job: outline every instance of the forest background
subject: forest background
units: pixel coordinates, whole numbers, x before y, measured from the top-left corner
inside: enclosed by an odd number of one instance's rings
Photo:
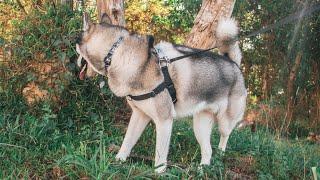
[[[83,11],[89,12],[94,19],[98,20],[96,1],[2,0],[0,4],[0,160],[0,177],[23,178],[61,178],[65,177],[84,178],[151,178],[158,175],[153,174],[152,159],[155,137],[153,128],[148,128],[134,150],[133,156],[128,163],[121,164],[114,161],[115,153],[123,138],[130,111],[123,100],[114,96],[107,87],[100,88],[98,84],[103,78],[81,81],[76,77],[79,70],[75,63],[77,56],[75,49],[75,41],[81,29],[81,18]],[[188,119],[184,119],[176,122],[169,158],[174,163],[165,176],[172,178],[253,178],[314,178],[320,175],[320,33],[320,20],[319,11],[310,16],[262,34],[240,41],[243,57],[241,68],[244,75],[249,94],[246,114],[244,118],[247,126],[233,133],[226,154],[222,154],[215,148],[215,157],[211,165],[198,172],[197,165],[201,156]],[[125,24],[130,31],[145,34],[152,34],[157,42],[164,40],[179,44],[184,44],[194,24],[194,20],[204,2],[197,0],[171,0],[161,1],[129,0],[124,3]],[[319,0],[302,1],[298,0],[263,0],[259,1],[239,0],[235,3],[232,15],[239,21],[241,36],[257,30],[306,7],[319,3]],[[214,131],[212,141],[217,144],[218,134]]]

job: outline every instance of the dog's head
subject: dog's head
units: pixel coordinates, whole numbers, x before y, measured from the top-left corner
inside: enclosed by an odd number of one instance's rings
[[[108,26],[112,27],[110,18],[105,14],[100,18],[100,23],[92,23],[88,14],[84,12],[83,19],[83,25],[82,32],[77,41],[76,49],[80,56],[77,61],[78,66],[80,66],[81,70],[79,76],[80,79],[84,79],[86,76],[91,77],[97,74],[105,75],[104,62],[103,60],[113,43],[120,34],[122,30],[126,31],[125,29],[120,27],[116,30],[113,28],[108,28]]]
[[[83,21],[83,25],[82,32],[78,40],[76,45],[76,49],[80,56],[79,57],[77,63],[80,67],[81,71],[79,75],[80,79],[84,79],[86,76],[91,77],[97,74],[106,75],[106,71],[105,66],[104,59],[108,53],[114,43],[121,37],[125,38],[122,43],[121,48],[116,49],[117,53],[112,57],[112,61],[119,59],[129,59],[133,57],[128,56],[124,56],[125,53],[129,54],[133,54],[133,48],[142,53],[141,49],[149,49],[146,47],[153,45],[153,38],[149,36],[143,36],[133,35],[129,33],[126,29],[120,26],[116,26],[111,24],[111,19],[104,13],[100,19],[100,23],[92,23],[88,14],[84,12]],[[83,57],[85,61],[81,61]],[[139,53],[137,56],[139,59]]]

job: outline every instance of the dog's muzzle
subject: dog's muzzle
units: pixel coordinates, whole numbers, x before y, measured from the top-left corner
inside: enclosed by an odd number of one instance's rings
[[[76,44],[76,50],[79,55],[78,60],[77,58],[77,63],[78,67],[80,67],[79,79],[82,80],[86,79],[85,78],[88,66],[87,62],[86,62],[81,54],[79,46],[79,44]]]
[[[79,78],[80,80],[84,80],[85,78],[88,64],[87,63],[83,58],[80,54],[77,60],[77,64],[80,68],[81,69],[79,73]]]

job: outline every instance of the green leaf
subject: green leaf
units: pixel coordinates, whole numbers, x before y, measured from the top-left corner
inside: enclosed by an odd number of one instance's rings
[[[58,55],[59,59],[63,62],[65,62],[66,58],[66,53],[64,52],[60,52]]]

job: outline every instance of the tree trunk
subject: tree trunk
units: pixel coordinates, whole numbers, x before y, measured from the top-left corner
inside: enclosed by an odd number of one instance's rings
[[[320,79],[320,75],[319,77],[320,71],[320,63],[316,61],[314,61],[312,65],[312,76],[311,80],[315,83],[314,86],[315,86],[314,90],[310,93],[310,100],[305,103],[308,104],[310,112],[310,118],[312,121],[310,128],[311,127],[318,127],[316,126],[320,124],[320,83],[319,85]]]
[[[208,48],[215,46],[216,43],[215,32],[217,25],[218,21],[222,18],[227,17],[231,17],[235,1],[236,0],[203,0],[201,9],[195,19],[193,28],[192,29],[189,35],[186,39],[186,40],[185,44],[194,48],[199,48],[203,49]]]
[[[268,89],[269,75],[268,66],[267,64],[263,65],[266,67],[262,68],[263,69],[262,80],[262,88],[261,93],[262,91],[261,98],[261,99],[266,100],[268,97]]]
[[[26,16],[28,14],[21,2],[22,1],[18,0],[16,1],[19,7],[24,13]]]
[[[65,5],[71,8],[73,7],[73,0],[54,0],[54,2],[53,0],[54,4],[59,5]]]
[[[124,7],[124,1],[122,0],[97,0],[97,6],[98,16],[99,18],[105,13],[111,18],[112,24],[117,25],[125,26]]]
[[[294,84],[298,70],[299,66],[300,67],[302,56],[302,55],[300,51],[296,57],[294,64],[289,74],[289,77],[287,85],[287,109],[286,116],[287,122],[286,131],[289,127],[290,123],[292,119],[293,114],[294,98]]]
[[[61,4],[65,5],[71,8],[73,8],[73,0],[61,0]]]

